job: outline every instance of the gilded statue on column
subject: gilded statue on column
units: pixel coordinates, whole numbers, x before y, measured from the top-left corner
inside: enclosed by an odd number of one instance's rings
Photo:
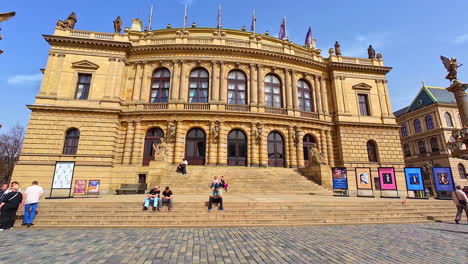
[[[452,82],[455,80],[457,80],[457,69],[463,65],[464,64],[459,64],[455,58],[448,59],[447,57],[442,56],[440,57],[442,61],[444,66],[448,72],[448,74],[445,78]]]

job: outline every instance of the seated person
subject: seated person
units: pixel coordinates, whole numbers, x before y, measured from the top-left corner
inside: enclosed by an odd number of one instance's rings
[[[219,186],[220,183],[218,178],[219,177],[215,176],[214,175],[213,182],[209,184],[210,188],[214,188],[218,186]]]
[[[158,186],[154,186],[154,188],[150,190],[144,202],[143,211],[149,210],[148,209],[148,207],[151,203],[153,207],[153,211],[155,211],[157,209],[159,212],[160,208],[160,199],[161,201],[160,195],[160,191]]]
[[[173,207],[173,194],[169,187],[166,187],[162,194],[161,201],[161,205],[163,205],[167,204],[168,206],[168,210],[171,211]]]
[[[219,186],[222,188],[227,192],[228,190],[228,186],[229,186],[227,182],[224,178],[224,176],[221,176],[220,182]]]
[[[222,193],[222,189],[219,187],[221,186],[217,186],[213,188],[210,194],[209,200],[209,204],[208,211],[212,211],[212,207],[213,203],[219,203],[219,210],[223,210],[223,204]]]

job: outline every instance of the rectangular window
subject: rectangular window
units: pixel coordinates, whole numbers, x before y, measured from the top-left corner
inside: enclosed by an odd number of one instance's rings
[[[83,100],[87,100],[89,92],[92,74],[84,74],[80,73],[79,75],[78,73],[78,79],[76,91],[75,95],[75,99]]]
[[[358,94],[359,108],[361,117],[362,116],[370,116],[368,100],[368,95],[366,94]]]

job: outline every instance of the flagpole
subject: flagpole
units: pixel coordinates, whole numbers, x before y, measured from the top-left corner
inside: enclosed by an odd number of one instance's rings
[[[187,24],[187,4],[185,4],[184,13],[184,31],[186,30]]]
[[[218,15],[218,24],[219,36],[221,36],[221,25],[222,15],[221,4],[219,4]]]
[[[255,37],[256,31],[256,11],[254,8],[253,13],[253,23],[252,21],[253,25],[253,33]]]
[[[150,12],[149,23],[148,30],[151,31],[152,26],[152,22],[153,8],[153,4],[151,4]]]
[[[284,18],[284,23],[285,37],[288,38],[287,29],[286,16]]]

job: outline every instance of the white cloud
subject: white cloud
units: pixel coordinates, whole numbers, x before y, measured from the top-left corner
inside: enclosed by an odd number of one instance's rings
[[[7,83],[10,84],[16,85],[27,84],[38,82],[42,80],[43,76],[42,72],[38,74],[22,75],[15,75],[9,78],[8,77]]]
[[[464,33],[466,34],[462,34],[456,37],[453,41],[454,44],[462,44],[466,42],[468,42],[468,33]]]
[[[376,53],[380,53],[379,49],[381,49],[388,44],[391,33],[389,32],[378,32],[380,33],[375,33],[359,34],[354,37],[354,41],[347,48],[345,43],[342,43],[342,51],[344,56],[357,57],[367,57],[367,48],[371,44],[376,51]]]

